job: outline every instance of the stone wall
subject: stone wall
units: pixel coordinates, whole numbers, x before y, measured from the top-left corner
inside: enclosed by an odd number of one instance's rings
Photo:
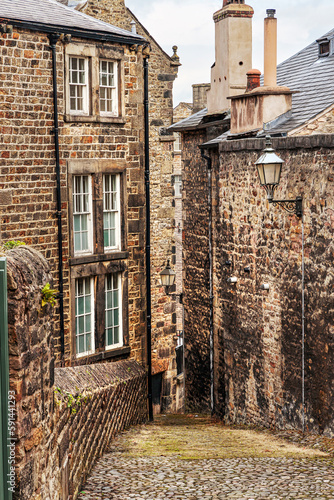
[[[142,367],[134,360],[125,360],[112,363],[66,368],[56,368],[55,373],[56,410],[55,419],[55,438],[54,443],[58,450],[57,457],[61,471],[62,498],[67,498],[64,493],[67,484],[69,498],[75,499],[93,466],[96,459],[100,457],[107,449],[116,434],[131,426],[145,422],[147,418],[147,393],[146,374]]]
[[[41,307],[42,289],[45,284],[52,281],[50,270],[46,261],[38,252],[28,247],[22,246],[7,252],[8,286],[8,313],[10,384],[10,390],[15,391],[16,399],[16,478],[17,486],[14,498],[18,500],[56,498],[60,487],[57,468],[52,451],[54,422],[53,413],[53,388],[54,362],[52,345],[54,330],[51,304]]]
[[[209,283],[208,234],[207,173],[206,162],[202,160],[198,145],[206,140],[206,130],[199,132],[183,134],[183,194],[182,198],[184,231],[183,242],[183,283],[185,316],[184,321],[184,341],[185,349],[186,405],[189,410],[200,411],[207,411],[210,407],[210,369],[209,336]]]
[[[16,491],[13,497],[18,500],[60,500],[75,499],[95,461],[106,449],[115,435],[129,426],[144,422],[147,417],[147,387],[145,370],[134,360],[125,360],[112,363],[54,369],[53,344],[53,321],[51,304],[41,306],[43,285],[52,281],[49,266],[41,254],[29,247],[22,246],[7,253],[8,271],[8,301],[10,380],[10,390],[16,393]]]
[[[258,424],[270,427],[288,427],[301,428],[302,418],[301,266],[302,230],[301,220],[267,204],[265,191],[260,188],[254,164],[264,146],[264,140],[225,141],[220,147],[219,162],[217,153],[213,152],[214,264],[214,299],[215,399],[216,409],[227,421]],[[275,196],[278,200],[303,195],[305,243],[305,392],[306,429],[334,434],[333,400],[334,371],[331,361],[334,347],[333,332],[333,283],[334,279],[333,258],[334,200],[333,196],[334,166],[333,135],[274,139],[273,146],[285,161],[280,186]],[[205,254],[201,249],[207,241],[207,218],[203,212],[204,191],[197,196],[195,191],[205,184],[205,167],[197,157],[193,162],[185,163],[187,192],[186,197],[187,222],[185,244],[187,268],[186,294],[194,294],[186,303],[187,331],[188,339],[187,352],[200,353],[194,357],[187,392],[196,394],[197,386],[208,386],[208,371],[203,369],[203,360],[208,358],[207,328],[208,314],[206,285],[207,281],[203,265]],[[194,146],[194,137],[186,133],[190,143],[185,157],[190,156]],[[237,276],[237,284],[226,283],[229,276]],[[199,379],[194,382],[192,373],[197,366]],[[269,290],[260,290],[263,283],[269,283]],[[203,142],[199,132],[196,138],[197,144]],[[193,400],[201,408],[201,399]],[[195,283],[197,266],[199,283]],[[244,271],[245,266],[251,268],[249,273]],[[198,325],[205,326],[200,334]]]
[[[118,54],[123,54],[123,99],[125,113],[123,119],[109,123],[77,121],[66,118],[65,105],[64,55],[67,45],[65,41],[58,41],[57,46],[57,65],[62,211],[65,335],[65,364],[77,363],[74,348],[74,322],[70,315],[70,298],[73,293],[74,275],[94,274],[99,260],[114,264],[123,270],[123,276],[127,286],[127,318],[128,328],[125,334],[127,350],[131,347],[131,356],[141,363],[146,363],[145,344],[146,340],[144,232],[145,224],[145,198],[143,164],[143,61],[141,48],[135,51],[124,45],[104,43],[103,50],[114,48]],[[59,288],[58,281],[58,243],[55,160],[53,124],[53,96],[50,42],[45,34],[34,31],[14,29],[13,34],[0,34],[0,113],[2,140],[0,147],[1,164],[0,175],[0,223],[1,241],[22,240],[40,251],[47,260],[51,269],[55,288]],[[124,203],[122,209],[125,215],[122,228],[124,239],[123,254],[93,255],[85,260],[74,259],[71,237],[72,221],[69,214],[71,200],[69,196],[71,185],[70,168],[74,161],[85,171],[93,161],[102,160],[125,173]],[[60,343],[58,313],[56,308],[55,315],[54,334],[57,364],[60,364]],[[96,357],[113,356],[112,350],[106,353],[103,346],[96,349]],[[96,46],[96,42],[85,41],[73,38],[72,42],[84,43],[85,48]],[[98,206],[99,198],[97,190],[94,199],[94,209]]]

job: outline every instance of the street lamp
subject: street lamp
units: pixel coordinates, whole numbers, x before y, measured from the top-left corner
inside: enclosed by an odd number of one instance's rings
[[[161,283],[165,288],[166,295],[173,297],[179,297],[180,303],[181,305],[182,303],[183,295],[182,293],[178,294],[170,294],[169,291],[170,287],[173,286],[175,281],[176,275],[175,271],[171,268],[170,264],[170,260],[167,260],[167,263],[166,268],[161,271],[160,276]]]
[[[268,201],[275,206],[279,206],[289,213],[295,214],[298,217],[302,217],[302,197],[298,197],[294,200],[274,200],[273,198],[274,192],[280,181],[282,165],[284,162],[276,153],[272,146],[271,137],[266,135],[266,147],[263,151],[261,156],[255,163],[261,185],[266,189]]]

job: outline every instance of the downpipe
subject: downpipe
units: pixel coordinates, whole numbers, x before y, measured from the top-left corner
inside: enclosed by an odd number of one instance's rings
[[[59,312],[60,330],[61,352],[61,362],[63,365],[64,359],[64,322],[63,277],[63,264],[62,241],[63,241],[62,232],[61,203],[60,163],[59,140],[58,106],[57,78],[56,59],[56,45],[60,37],[60,33],[52,33],[48,36],[50,43],[50,47],[52,54],[52,67],[53,89],[54,122],[55,153],[56,163],[56,182],[57,204],[58,241],[58,265],[59,287]]]
[[[144,93],[144,134],[145,156],[145,184],[146,206],[146,289],[147,324],[147,354],[148,384],[148,399],[149,421],[153,422],[153,407],[152,384],[152,323],[151,300],[151,258],[150,253],[151,249],[150,244],[151,237],[150,236],[150,167],[149,144],[149,89],[148,70],[149,48],[148,46],[143,49]]]

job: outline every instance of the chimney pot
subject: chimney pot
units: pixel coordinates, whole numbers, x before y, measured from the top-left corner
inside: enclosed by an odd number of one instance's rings
[[[247,72],[247,85],[246,92],[249,92],[254,89],[260,87],[260,79],[261,73],[260,71],[256,69],[253,69]]]
[[[276,10],[274,9],[267,9],[266,12],[267,13],[267,17],[274,18],[275,16]]]

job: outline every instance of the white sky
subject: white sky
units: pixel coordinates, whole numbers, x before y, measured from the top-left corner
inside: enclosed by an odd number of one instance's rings
[[[192,102],[192,83],[210,83],[210,68],[214,60],[214,30],[213,13],[222,7],[222,0],[125,0],[126,4],[166,52],[172,56],[172,48],[174,44],[178,46],[178,52],[182,65],[179,69],[179,75],[174,84],[174,105],[181,101]],[[327,32],[334,27],[334,0],[250,0],[245,2],[252,6],[255,12],[253,20],[253,67],[263,71],[263,20],[266,16],[266,9],[275,8],[278,21],[278,63],[282,62]]]

